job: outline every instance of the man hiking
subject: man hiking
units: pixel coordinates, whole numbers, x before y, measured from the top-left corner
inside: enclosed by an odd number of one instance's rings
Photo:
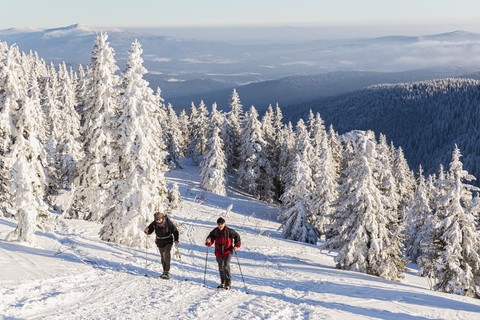
[[[173,222],[169,219],[165,213],[157,212],[154,215],[155,222],[154,220],[145,230],[145,234],[150,234],[155,231],[156,238],[155,242],[160,252],[161,257],[161,261],[163,269],[163,273],[160,277],[164,279],[170,279],[169,272],[170,268],[171,254],[171,249],[174,242],[177,247],[179,238],[179,233],[176,227]]]
[[[241,245],[241,240],[239,234],[235,231],[227,226],[224,219],[221,216],[217,221],[217,228],[211,231],[206,240],[206,246],[210,246],[215,242],[215,253],[221,279],[221,284],[216,288],[222,288],[228,290],[231,288],[231,280],[230,263],[232,256],[232,251],[236,251]]]

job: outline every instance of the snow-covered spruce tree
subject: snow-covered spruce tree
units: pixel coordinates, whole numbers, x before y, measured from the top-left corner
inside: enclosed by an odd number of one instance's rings
[[[427,179],[427,184],[426,188],[429,195],[429,204],[431,212],[426,215],[424,223],[419,232],[417,239],[419,242],[419,250],[417,254],[418,256],[416,260],[417,264],[421,267],[417,275],[430,278],[434,278],[433,271],[438,256],[437,254],[436,243],[433,243],[439,238],[437,234],[437,228],[439,221],[436,213],[438,207],[437,203],[439,198],[437,197],[440,193],[434,175],[430,175]]]
[[[187,157],[191,158],[193,166],[197,166],[201,163],[198,158],[200,157],[199,144],[198,138],[200,130],[200,126],[198,118],[198,111],[193,102],[192,101],[188,114],[188,130],[189,134],[187,152]]]
[[[238,169],[240,162],[240,148],[244,123],[244,116],[241,102],[238,94],[235,88],[231,96],[229,104],[231,110],[226,114],[227,123],[228,129],[227,127],[226,133],[230,136],[226,137],[222,137],[224,141],[225,145],[225,153],[227,161],[227,166],[229,171],[234,171],[232,170]]]
[[[308,131],[302,118],[297,123],[295,134],[295,142],[291,151],[292,152],[292,156],[291,160],[293,161],[298,153],[301,155],[301,159],[304,163],[304,165],[309,167],[308,174],[309,174],[308,178],[309,184],[308,182],[309,190],[305,189],[305,196],[313,199],[313,193],[315,188],[315,184],[313,181],[313,163],[311,162],[315,160],[315,151],[313,147],[309,138],[310,133]],[[313,201],[305,202],[305,207],[308,213],[308,220],[311,222],[314,211],[314,205]],[[288,163],[287,168],[286,185],[288,186],[289,182],[291,179],[290,175],[293,169],[292,167],[292,163]]]
[[[75,91],[77,104],[76,106],[76,110],[80,115],[84,113],[83,112],[85,104],[85,98],[87,90],[88,72],[88,67],[86,71],[81,64],[80,64],[78,68],[77,76],[77,80],[75,83]]]
[[[20,101],[25,100],[20,80],[21,72],[18,62],[20,58],[18,48],[14,46],[8,47],[6,43],[0,42],[1,51],[0,52],[0,167],[0,207],[4,215],[9,216],[15,212],[10,198],[16,190],[9,188],[9,176],[11,167],[14,159],[11,155],[11,149],[13,142],[12,138],[15,132],[15,125],[13,116],[20,108]]]
[[[180,146],[182,138],[182,133],[180,128],[178,119],[174,110],[171,104],[168,104],[167,109],[167,118],[165,122],[167,124],[164,129],[166,129],[165,131],[167,143],[168,157],[167,163],[171,165],[182,169],[181,160],[180,162],[181,154]]]
[[[199,105],[197,111],[198,112],[197,117],[197,125],[198,125],[196,133],[197,144],[199,151],[200,155],[205,155],[206,151],[206,146],[208,137],[209,121],[209,116],[208,118],[209,113],[202,99]]]
[[[420,166],[419,170],[417,187],[410,204],[409,203],[406,217],[405,240],[405,255],[415,262],[420,255],[421,251],[421,242],[425,239],[426,235],[424,229],[432,213],[430,206],[430,190],[428,189],[426,180],[424,176],[422,167]]]
[[[19,109],[13,114],[12,141],[14,141],[8,155],[8,160],[11,164],[9,172],[9,189],[16,191],[11,195],[10,202],[16,212],[15,216],[18,220],[18,225],[16,229],[6,237],[9,240],[17,240],[29,242],[35,242],[34,234],[39,216],[46,216],[47,208],[43,200],[46,183],[46,179],[44,173],[44,166],[46,166],[46,162],[42,144],[38,138],[38,133],[34,130],[38,127],[35,121],[37,113],[40,109],[40,100],[27,97],[25,92],[19,102]]]
[[[468,210],[472,197],[472,190],[478,191],[478,189],[464,182],[476,179],[464,169],[460,159],[461,155],[459,149],[455,146],[446,180],[442,183],[447,192],[440,200],[437,213],[438,221],[435,227],[435,237],[431,242],[435,245],[436,257],[432,272],[435,279],[434,289],[439,291],[480,298],[480,238],[475,226],[475,216]],[[422,262],[421,267],[426,267]]]
[[[386,212],[391,212],[395,214],[395,219],[390,221],[387,225],[391,232],[393,244],[398,244],[398,250],[403,250],[404,240],[404,232],[405,224],[404,209],[401,200],[401,194],[398,189],[397,182],[393,173],[394,162],[395,158],[395,148],[392,149],[388,146],[386,136],[380,133],[379,142],[377,145],[377,158],[383,166],[381,171],[377,175],[378,187],[385,196],[382,200]],[[399,263],[399,269],[405,270],[405,261],[402,259]]]
[[[308,222],[312,220],[312,209],[315,208],[315,201],[314,196],[315,184],[312,179],[311,160],[312,147],[308,138],[308,134],[302,120],[298,120],[297,129],[296,142],[293,150],[295,155],[288,165],[288,175],[285,177],[286,181],[285,192],[281,195],[280,200],[282,204],[279,217],[284,238],[315,244],[319,235],[315,227]]]
[[[273,173],[266,151],[266,143],[263,137],[261,126],[256,109],[252,106],[245,116],[245,125],[241,140],[240,149],[241,160],[238,171],[239,182],[250,192],[257,198],[263,200],[271,202],[274,197]]]
[[[57,146],[59,138],[62,134],[63,129],[62,122],[62,113],[59,99],[57,75],[46,78],[44,83],[42,108],[46,113],[48,122],[48,126],[46,129],[48,139],[45,144],[45,148],[47,155],[47,161],[46,174],[48,178],[48,185],[46,191],[47,202],[53,206],[55,201],[55,197],[62,184],[63,175],[59,171],[60,166],[58,162],[57,151]],[[49,69],[50,74],[53,72]]]
[[[274,162],[273,169],[275,173],[274,180],[274,186],[276,194],[276,198],[278,199],[284,191],[281,180],[281,165],[280,161],[282,152],[283,134],[284,125],[282,121],[283,117],[281,110],[277,104],[274,112],[272,125],[275,133],[273,142],[273,150],[272,148]]]
[[[28,83],[27,97],[29,98],[33,108],[32,112],[36,115],[35,120],[32,124],[38,138],[42,144],[47,141],[48,131],[48,121],[47,116],[43,110],[41,103],[41,94],[39,86],[38,79],[35,72],[31,71],[29,76]]]
[[[391,209],[398,213],[398,211],[400,204],[400,194],[393,172],[394,155],[393,151],[389,147],[386,138],[385,134],[379,134],[379,141],[377,145],[377,152],[376,152],[378,160],[382,163],[383,169],[380,173],[378,179],[381,184],[379,185],[383,193],[387,196],[390,201],[388,203],[391,207]],[[398,218],[403,221],[403,216]]]
[[[407,162],[404,156],[402,148],[395,149],[392,142],[391,147],[393,154],[394,152],[394,157],[392,171],[396,186],[396,188],[399,198],[398,208],[399,216],[403,224],[403,228],[405,230],[407,222],[408,206],[414,194],[416,184],[414,175],[412,171],[409,167]]]
[[[189,126],[189,119],[187,113],[183,109],[178,116],[178,121],[180,132],[181,132],[179,144],[179,151],[182,157],[188,156],[187,155],[187,151],[189,144],[190,140],[189,139],[190,135]]]
[[[161,127],[157,120],[157,111],[153,92],[148,86],[148,82],[142,78],[147,71],[143,66],[142,51],[141,46],[136,40],[132,45],[123,78],[123,94],[119,101],[119,114],[113,140],[114,160],[112,166],[116,168],[116,178],[112,186],[113,203],[103,221],[103,225],[100,231],[100,239],[132,246],[138,246],[146,241],[143,231],[145,225],[151,218],[155,210],[165,211],[168,207],[166,180],[164,175],[168,168],[164,163],[166,153],[161,134]]]
[[[76,173],[74,181],[74,196],[71,207],[66,212],[66,217],[73,218],[81,218],[96,221],[101,221],[106,213],[106,201],[111,198],[109,190],[114,177],[110,167],[110,163],[112,155],[111,144],[112,139],[113,121],[117,115],[118,89],[119,80],[115,73],[118,69],[115,63],[113,49],[109,46],[107,34],[101,34],[96,37],[89,68],[82,129],[84,144],[85,157],[76,167]]]
[[[56,177],[55,179],[59,184],[55,186],[56,189],[65,188],[69,188],[73,180],[73,169],[75,164],[84,157],[81,143],[80,142],[80,117],[76,110],[76,106],[75,89],[70,76],[64,63],[59,65],[58,78],[56,82],[56,88],[48,89],[52,91],[48,95],[53,103],[50,106],[50,117],[52,124],[50,136],[53,140],[54,154],[50,156],[54,159],[54,169]]]
[[[218,128],[222,129],[223,126],[225,122],[225,116],[222,112],[218,110],[217,105],[218,104],[214,103],[212,105],[212,111],[210,112],[210,116],[208,120],[207,127],[207,139],[211,136],[211,132],[214,128]]]
[[[334,220],[333,229],[336,233],[326,241],[326,248],[338,248],[339,252],[335,259],[337,268],[361,272],[370,274],[393,280],[400,278],[401,272],[404,268],[400,243],[395,243],[398,239],[394,236],[391,225],[397,224],[397,216],[390,205],[385,204],[389,202],[381,188],[381,182],[376,178],[384,175],[383,171],[387,169],[378,158],[375,138],[373,132],[354,131],[344,135],[344,139],[351,145],[353,152],[351,158],[347,159],[347,164],[343,174],[343,181],[339,188],[339,195],[334,204],[335,208],[333,215]]]
[[[343,147],[338,138],[338,134],[334,131],[333,126],[334,125],[330,125],[329,128],[327,135],[328,135],[328,139],[330,147],[332,151],[333,159],[334,157],[336,167],[337,175],[339,176],[341,171],[344,167]]]
[[[178,210],[182,210],[183,206],[181,196],[178,185],[177,183],[173,183],[172,187],[168,191],[168,195],[169,211]]]
[[[288,164],[292,157],[292,151],[295,144],[295,136],[291,122],[284,126],[279,135],[282,141],[279,143],[280,149],[278,165],[278,176],[279,190],[280,194],[284,193],[286,182],[286,177],[288,173]]]
[[[273,174],[275,198],[277,199],[281,196],[280,192],[279,173],[279,157],[280,151],[278,142],[280,142],[279,136],[281,133],[281,127],[277,127],[278,123],[276,121],[275,114],[271,105],[270,105],[262,118],[261,124],[262,124],[263,135],[266,142],[266,152],[267,156],[272,168]]]
[[[226,196],[226,162],[223,150],[223,142],[220,136],[220,128],[214,126],[210,132],[210,136],[206,145],[206,154],[204,159],[201,164],[200,176],[201,178],[201,187],[206,190],[219,195]]]
[[[336,197],[337,177],[337,166],[335,162],[329,142],[327,133],[325,129],[324,122],[319,113],[315,115],[310,111],[310,113],[307,124],[308,137],[313,148],[313,154],[310,159],[314,183],[315,183],[314,198],[316,199],[315,206],[312,210],[311,222],[321,234],[326,234],[325,225],[328,224],[332,210],[331,204]]]
[[[269,159],[273,159],[273,150],[275,139],[276,134],[275,129],[273,126],[274,114],[273,109],[271,105],[270,104],[262,118],[261,123],[264,138],[267,144],[267,152],[269,156]]]
[[[314,196],[315,200],[311,223],[316,227],[320,234],[325,234],[331,223],[331,216],[333,212],[333,208],[332,205],[337,197],[338,178],[336,168],[336,163],[333,157],[332,151],[328,142],[327,136],[325,135],[320,140],[315,149],[315,156],[312,163],[313,173],[313,180],[315,185]]]
[[[161,95],[161,90],[158,86],[155,93],[153,96],[153,101],[156,106],[156,113],[157,119],[162,129],[162,136],[165,144],[166,142],[167,144],[167,137],[166,133],[168,129],[168,111],[163,98]]]

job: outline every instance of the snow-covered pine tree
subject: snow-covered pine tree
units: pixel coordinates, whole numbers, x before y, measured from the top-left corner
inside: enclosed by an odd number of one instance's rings
[[[116,168],[116,178],[112,186],[113,203],[104,219],[100,234],[102,240],[114,242],[131,246],[140,246],[145,240],[143,229],[155,210],[165,211],[168,206],[166,180],[164,175],[168,168],[164,163],[166,153],[161,134],[161,127],[157,120],[158,112],[153,93],[143,76],[147,71],[143,66],[142,51],[141,46],[136,40],[132,45],[123,78],[123,94],[119,101],[119,114],[113,140],[114,160],[112,167]]]
[[[58,187],[69,188],[73,180],[73,169],[75,164],[84,157],[82,146],[79,141],[80,139],[80,117],[76,110],[76,101],[74,85],[68,72],[65,63],[59,65],[58,80],[58,84],[59,88],[58,93],[60,112],[60,123],[61,127],[57,128],[56,133],[51,133],[56,139],[56,167],[61,178],[61,185]]]
[[[187,156],[187,149],[189,145],[190,140],[189,139],[190,135],[189,128],[189,121],[188,116],[185,110],[183,109],[180,113],[178,117],[178,122],[181,134],[181,138],[179,142],[179,149],[180,155],[184,157]]]
[[[268,201],[272,201],[274,197],[273,173],[266,151],[266,143],[263,137],[261,126],[256,109],[252,106],[245,116],[245,125],[240,146],[240,150],[241,160],[238,171],[239,182],[250,192],[256,197],[262,200]]]
[[[277,104],[274,112],[272,125],[275,133],[273,143],[273,150],[272,148],[273,156],[273,169],[275,173],[274,180],[274,186],[276,194],[276,198],[278,199],[284,191],[281,180],[281,166],[280,162],[282,150],[283,136],[283,130],[285,126],[282,121],[283,117],[281,110]]]
[[[13,142],[12,137],[15,131],[15,126],[13,116],[20,107],[19,102],[23,100],[22,89],[20,82],[20,68],[18,64],[19,58],[18,48],[14,46],[8,47],[6,43],[0,42],[1,51],[0,52],[0,174],[0,204],[1,210],[5,216],[10,216],[14,211],[10,198],[16,190],[9,188],[9,178],[10,170],[14,160],[10,155]]]
[[[198,125],[196,133],[197,145],[198,146],[200,155],[205,155],[206,146],[208,137],[209,121],[209,116],[208,118],[209,113],[202,99],[197,110],[198,113],[197,118],[197,125]]]
[[[218,110],[217,105],[218,104],[214,103],[212,105],[212,111],[210,112],[210,116],[208,120],[207,127],[207,139],[211,136],[211,132],[215,127],[221,129],[225,122],[225,116],[222,112]]]
[[[168,111],[163,98],[161,95],[161,90],[158,86],[153,98],[153,102],[156,106],[156,110],[155,115],[156,113],[157,120],[162,130],[159,134],[160,134],[166,146],[167,154],[165,161],[166,164],[171,167],[175,165],[169,156],[169,143],[168,145],[169,137],[168,132],[170,128],[168,121]]]
[[[435,280],[434,289],[439,291],[480,298],[480,237],[475,227],[475,216],[468,210],[472,197],[472,190],[478,191],[478,188],[464,182],[476,179],[464,169],[460,159],[461,155],[460,151],[456,145],[455,147],[447,176],[441,183],[447,193],[439,199],[438,207],[436,213],[438,220],[435,226],[435,238],[429,240],[435,245],[436,257],[432,271]],[[420,262],[423,268],[429,267]]]
[[[210,136],[206,145],[206,154],[204,159],[201,164],[200,176],[201,178],[201,187],[206,190],[219,195],[226,196],[226,162],[223,150],[223,142],[220,136],[221,129],[214,125],[210,132]]]
[[[422,167],[420,165],[419,169],[417,187],[415,192],[408,207],[406,219],[405,238],[405,255],[415,262],[420,255],[421,251],[421,242],[425,239],[426,234],[424,229],[432,215],[432,211],[430,207],[430,195],[431,191],[428,189],[426,180],[424,176]]]
[[[398,279],[401,275],[403,259],[397,237],[394,236],[391,225],[397,223],[397,215],[387,203],[386,195],[381,188],[381,182],[376,178],[386,175],[384,171],[388,170],[378,158],[375,137],[373,132],[353,131],[344,135],[345,142],[350,144],[353,152],[347,162],[343,174],[343,181],[339,188],[339,195],[334,204],[335,210],[333,214],[334,222],[333,227],[334,233],[332,237],[328,239],[325,246],[329,248],[338,248],[340,253],[334,258],[338,268],[366,273],[393,280]]]
[[[273,174],[275,198],[278,199],[280,196],[280,189],[278,177],[279,175],[279,157],[279,147],[276,143],[278,140],[277,135],[281,133],[281,130],[277,130],[278,128],[274,127],[275,114],[271,105],[270,104],[263,117],[261,122],[263,133],[264,138],[266,143],[266,152],[267,156],[272,168]]]
[[[403,151],[401,147],[395,149],[392,143],[391,147],[394,151],[393,169],[392,171],[395,181],[397,187],[397,191],[399,195],[399,204],[398,208],[400,217],[404,219],[406,214],[405,212],[406,208],[410,202],[415,190],[415,179],[414,175],[412,171],[409,167],[404,155]]]
[[[85,144],[84,146],[85,156],[81,162],[76,166],[76,177],[73,184],[75,192],[71,207],[66,210],[66,217],[73,218],[81,218],[96,221],[101,221],[106,213],[106,201],[111,198],[109,191],[113,178],[113,172],[111,172],[110,163],[112,155],[111,145],[113,128],[113,123],[118,111],[118,89],[119,79],[115,73],[118,69],[115,62],[113,49],[109,46],[107,34],[102,33],[96,37],[89,68],[84,110],[82,131]]]
[[[438,206],[438,195],[441,193],[437,189],[437,183],[434,175],[430,175],[427,179],[426,187],[429,198],[429,205],[431,212],[426,215],[425,221],[419,232],[417,239],[419,242],[419,249],[418,256],[416,260],[417,264],[421,267],[418,273],[421,276],[427,277],[430,279],[434,277],[433,270],[436,263],[437,255],[436,243],[434,243],[438,237],[437,233],[438,217],[436,213]]]
[[[38,136],[39,141],[43,144],[47,141],[48,132],[48,124],[47,115],[45,114],[41,105],[41,94],[38,82],[38,79],[35,72],[31,72],[30,77],[28,81],[28,87],[27,96],[31,101],[33,109],[33,112],[36,116],[34,124],[33,122],[34,129]]]
[[[170,102],[167,107],[167,119],[165,123],[168,124],[163,128],[166,132],[168,156],[169,160],[166,161],[171,165],[182,169],[181,160],[180,162],[181,155],[180,146],[182,138],[182,134],[177,116]]]
[[[85,103],[85,96],[87,91],[88,71],[88,67],[87,69],[87,73],[85,70],[81,64],[80,64],[78,68],[77,77],[78,78],[75,84],[75,89],[76,99],[77,103],[76,110],[80,115],[83,114],[83,111]]]
[[[318,145],[322,144],[324,139],[328,139],[328,135],[325,128],[324,122],[319,113],[317,113],[313,119],[308,125],[307,128],[310,134],[311,142],[312,145],[314,149],[316,149]]]
[[[276,131],[275,133],[275,128],[273,127],[274,115],[273,109],[271,105],[270,104],[262,118],[261,123],[264,138],[267,144],[270,158],[273,158],[273,153],[271,150],[273,149],[273,145],[275,141]]]
[[[315,207],[315,202],[314,195],[315,185],[311,168],[311,158],[313,151],[308,134],[302,119],[300,119],[297,124],[295,145],[293,149],[294,158],[289,162],[286,178],[285,192],[281,195],[280,200],[282,204],[279,215],[283,236],[288,239],[316,244],[319,235],[317,230],[310,222],[312,219],[312,211]]]
[[[280,148],[278,170],[278,180],[279,186],[278,190],[281,195],[284,192],[286,183],[286,177],[288,173],[288,164],[291,160],[292,156],[292,151],[295,144],[295,136],[291,122],[284,126],[279,134],[281,141],[279,144]]]
[[[198,166],[200,163],[199,159],[200,155],[199,146],[198,136],[200,131],[200,126],[198,118],[198,111],[193,102],[192,101],[188,114],[188,126],[189,138],[187,150],[187,157],[191,158],[193,166]]]
[[[178,185],[177,183],[173,183],[172,188],[168,189],[168,193],[169,211],[178,210],[182,210],[183,206],[181,196]]]
[[[344,167],[345,161],[344,162],[343,151],[344,153],[343,147],[338,138],[338,133],[333,129],[333,125],[330,125],[328,130],[327,133],[329,144],[332,152],[333,160],[334,158],[337,174],[337,176],[340,176],[340,174]]]
[[[313,193],[315,188],[315,184],[313,181],[313,163],[311,162],[315,160],[315,151],[311,143],[310,134],[307,129],[302,118],[297,123],[295,133],[295,141],[294,145],[292,149],[292,160],[294,160],[296,155],[299,154],[301,155],[301,159],[304,163],[304,165],[309,167],[308,174],[309,187],[308,192],[304,195],[310,198],[313,198]],[[310,223],[312,221],[312,217],[314,213],[315,207],[313,202],[310,201],[305,203],[305,209],[307,210],[308,214],[307,218]],[[288,181],[292,179],[288,175],[293,170],[291,162],[287,166],[287,181],[286,185],[288,186]]]
[[[244,123],[244,116],[241,102],[238,94],[235,88],[231,96],[229,105],[230,109],[226,116],[228,128],[227,127],[225,131],[229,136],[223,138],[225,145],[225,153],[227,161],[227,166],[229,171],[232,171],[238,168],[240,163],[240,148]]]
[[[53,207],[58,190],[62,188],[63,175],[60,171],[60,166],[57,154],[57,145],[63,131],[62,114],[59,98],[58,85],[58,78],[55,73],[55,76],[51,76],[44,80],[43,99],[42,108],[46,113],[48,122],[48,126],[46,128],[48,139],[45,143],[45,148],[47,155],[47,163],[46,172],[48,183],[46,194],[47,202]],[[49,71],[52,74],[51,68]]]
[[[337,197],[338,178],[337,173],[337,165],[333,157],[333,154],[326,135],[326,134],[322,137],[316,138],[320,140],[315,147],[315,156],[312,162],[313,180],[315,185],[314,196],[315,200],[311,223],[316,227],[320,234],[325,234],[331,223],[331,216],[333,212],[333,208],[332,205]]]
[[[404,236],[405,220],[403,208],[401,205],[401,198],[393,171],[395,156],[395,149],[388,146],[387,140],[385,134],[380,134],[379,141],[377,145],[377,158],[383,166],[382,170],[378,174],[376,178],[379,183],[378,187],[385,196],[382,198],[384,207],[386,212],[395,214],[395,219],[390,220],[387,226],[391,232],[392,239],[391,243],[396,246],[395,250],[402,251],[404,243]],[[402,259],[398,259],[398,270],[405,271],[405,261]]]
[[[41,108],[39,99],[27,97],[26,90],[21,90],[19,104],[19,108],[16,112],[11,114],[13,127],[11,131],[13,144],[12,143],[8,157],[8,162],[11,163],[9,174],[9,190],[16,190],[12,194],[9,200],[16,213],[15,215],[18,220],[18,225],[16,229],[7,236],[7,240],[17,240],[29,242],[35,242],[34,234],[37,223],[37,219],[40,215],[45,216],[47,212],[47,208],[44,200],[44,192],[46,184],[46,179],[44,173],[44,167],[46,163],[45,155],[43,151],[43,147],[38,137],[36,117]]]
[[[391,206],[391,210],[394,210],[398,215],[398,209],[400,205],[400,195],[397,184],[396,185],[396,180],[393,174],[394,155],[388,145],[386,137],[384,134],[379,134],[379,141],[377,145],[377,157],[383,166],[383,170],[379,173],[382,175],[378,177],[378,181],[381,183],[380,187],[383,193],[385,193],[389,200],[388,205]],[[403,221],[403,216],[398,218]]]

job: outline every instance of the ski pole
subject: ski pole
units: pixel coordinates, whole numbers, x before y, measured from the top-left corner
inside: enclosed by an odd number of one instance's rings
[[[246,295],[247,294],[248,294],[245,282],[242,271],[240,265],[238,255],[236,251],[235,250],[235,255],[236,255],[239,268],[242,278],[244,285]]]
[[[147,267],[148,258],[147,253],[147,244],[148,236],[146,233],[145,244],[145,276],[148,277],[147,270],[148,272]]]
[[[205,270],[204,275],[204,285],[205,287],[206,275],[207,266],[208,258],[208,251],[209,247],[207,245],[206,256]]]

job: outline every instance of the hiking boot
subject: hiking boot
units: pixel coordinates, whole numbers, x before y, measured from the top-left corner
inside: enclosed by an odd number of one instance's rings
[[[219,286],[217,286],[218,289],[222,289],[225,288],[225,283],[222,282]]]
[[[226,282],[224,289],[226,290],[230,290],[231,288],[231,282]]]
[[[160,277],[160,278],[165,279],[170,279],[169,274],[168,272],[164,272]]]

